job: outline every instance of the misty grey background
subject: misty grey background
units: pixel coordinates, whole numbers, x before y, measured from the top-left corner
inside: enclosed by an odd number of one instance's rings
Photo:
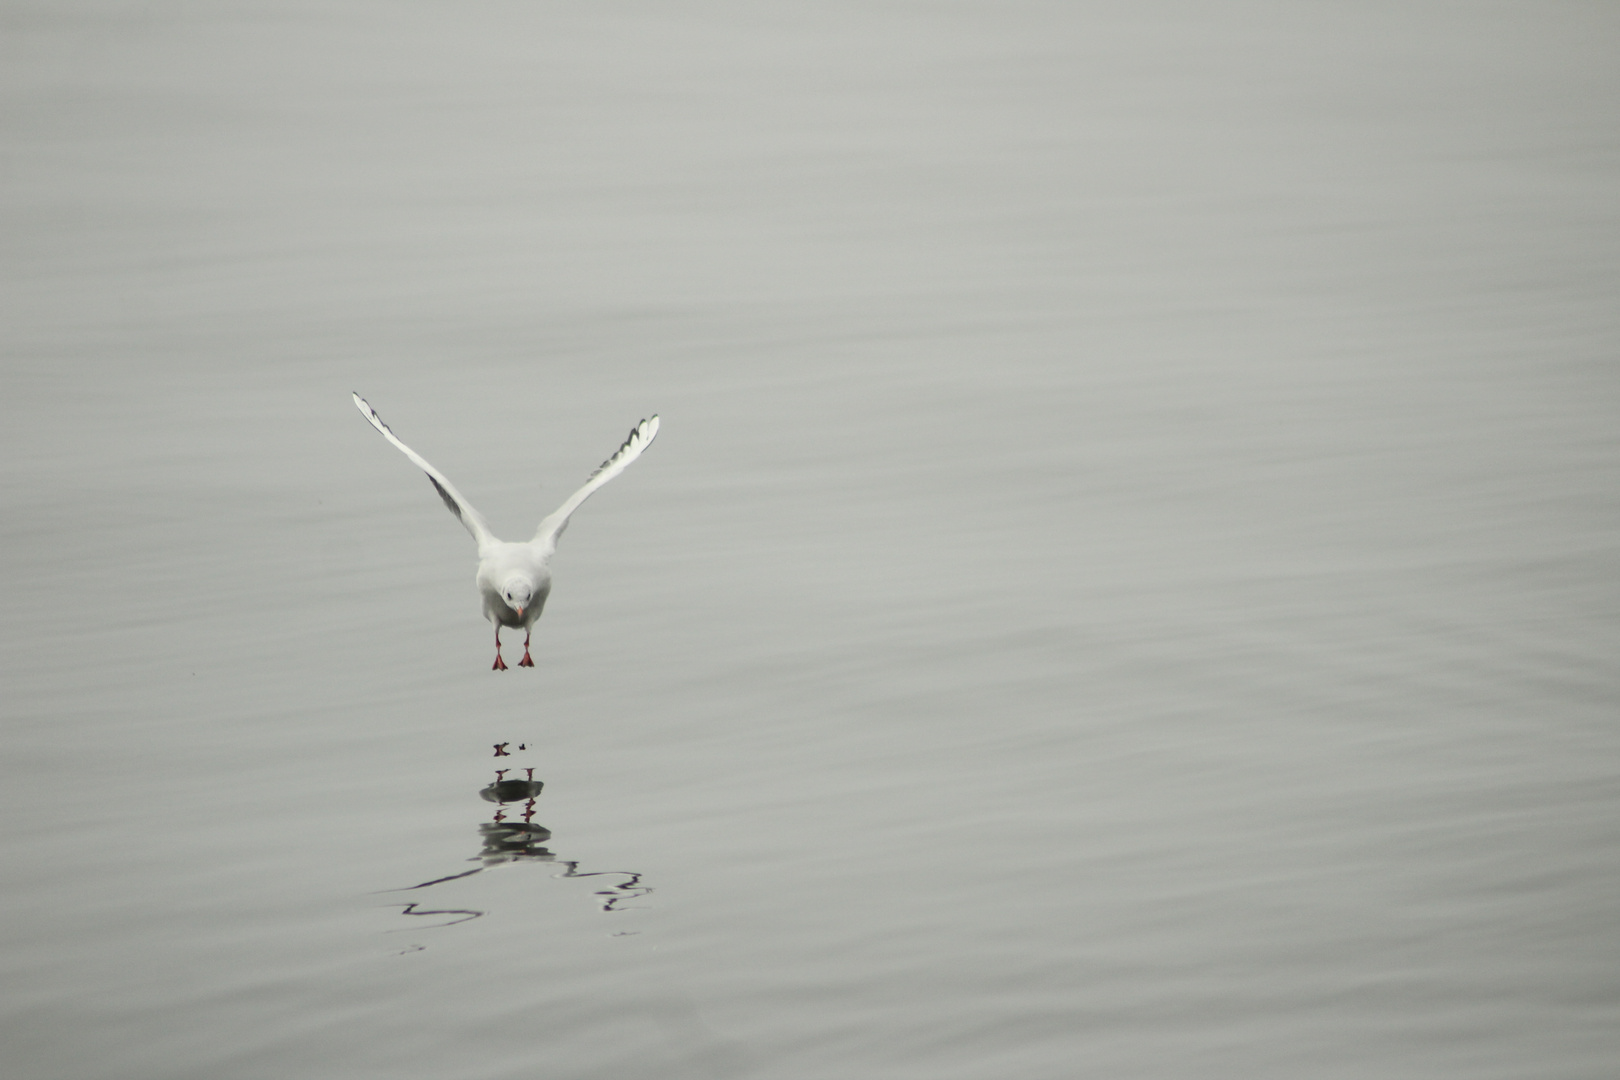
[[[4,732],[0,747],[0,1055],[8,1078],[599,1077],[1611,1078],[1620,1067],[1617,403],[1618,8],[1604,3],[92,3],[0,4]],[[421,476],[353,411],[357,389],[509,537],[524,537],[645,414],[664,416],[659,442],[575,517],[534,647],[539,669],[492,675],[468,540]],[[536,816],[579,872],[634,871],[655,891],[604,914],[599,882],[528,861],[406,894],[387,892],[476,867],[493,743],[511,740],[547,785]],[[410,901],[482,915],[460,922],[401,915]]]

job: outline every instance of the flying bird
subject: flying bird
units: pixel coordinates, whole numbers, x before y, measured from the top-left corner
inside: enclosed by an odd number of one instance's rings
[[[560,507],[541,521],[533,538],[526,542],[507,542],[496,538],[483,517],[443,474],[398,438],[365,400],[356,393],[352,396],[357,408],[384,437],[423,470],[450,512],[457,517],[477,542],[479,561],[475,580],[482,598],[484,615],[495,626],[496,654],[492,670],[508,670],[501,656],[501,628],[525,629],[525,651],[519,667],[534,667],[528,648],[532,626],[540,615],[551,588],[549,561],[571,515],[590,495],[617,476],[641,455],[659,431],[658,415],[639,421],[621,446]]]

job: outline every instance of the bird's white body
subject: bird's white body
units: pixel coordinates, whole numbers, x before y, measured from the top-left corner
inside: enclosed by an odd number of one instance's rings
[[[496,628],[496,670],[507,669],[500,655],[500,628],[522,628],[526,632],[525,655],[519,666],[533,666],[528,650],[528,633],[541,613],[551,587],[550,559],[572,513],[596,490],[615,477],[642,453],[657,434],[660,420],[656,414],[638,424],[618,450],[598,468],[582,486],[540,524],[532,540],[525,542],[507,542],[496,538],[483,517],[443,474],[395,436],[370,405],[356,393],[353,401],[372,426],[425,472],[448,509],[457,516],[478,544],[479,562],[475,580],[482,598],[484,615]]]
[[[510,543],[496,540],[487,554],[481,553],[475,580],[483,600],[484,615],[490,622],[499,626],[529,630],[540,615],[551,586],[551,575],[548,564],[550,552],[541,552],[533,543]],[[528,583],[531,591],[530,601],[520,612],[507,603],[502,593],[516,582]]]

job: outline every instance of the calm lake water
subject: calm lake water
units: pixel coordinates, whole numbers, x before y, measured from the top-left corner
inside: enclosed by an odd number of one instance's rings
[[[755,3],[48,3],[0,8],[4,220],[0,490],[4,736],[0,743],[0,1072],[19,1080],[371,1078],[1308,1078],[1605,1080],[1620,1073],[1620,231],[1620,8],[1602,4]],[[355,414],[356,389],[509,537],[524,538],[646,414],[662,414],[659,442],[573,518],[529,669],[493,674],[469,540],[419,473]]]

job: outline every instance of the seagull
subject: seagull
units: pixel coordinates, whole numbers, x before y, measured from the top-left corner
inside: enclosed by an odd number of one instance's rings
[[[506,542],[495,537],[483,516],[464,498],[447,477],[398,438],[364,399],[354,392],[354,404],[377,431],[427,474],[428,478],[450,512],[456,516],[477,542],[479,561],[475,580],[482,598],[485,617],[495,626],[496,654],[492,670],[508,670],[501,656],[501,628],[525,629],[525,652],[519,667],[535,667],[528,650],[532,626],[541,613],[551,587],[549,561],[572,513],[594,492],[613,479],[640,456],[659,431],[658,415],[639,421],[622,444],[560,507],[541,521],[533,538],[526,542]]]

